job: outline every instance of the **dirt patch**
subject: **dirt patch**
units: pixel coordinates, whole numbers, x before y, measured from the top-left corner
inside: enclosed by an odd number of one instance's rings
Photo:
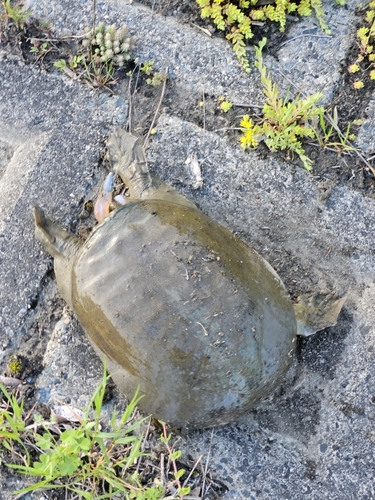
[[[52,267],[41,281],[40,293],[36,295],[30,305],[30,308],[21,328],[23,335],[23,341],[20,347],[13,355],[20,363],[16,373],[11,364],[12,360],[10,358],[8,364],[3,370],[2,375],[8,377],[16,377],[28,383],[36,378],[40,374],[43,369],[43,359],[48,341],[56,323],[59,319],[65,306],[64,302],[60,297],[55,295],[54,273]],[[34,395],[31,387],[27,386],[26,392],[27,398],[33,400]]]
[[[297,344],[297,349],[296,353],[298,361],[306,366],[313,371],[319,373],[324,377],[333,380],[336,368],[345,349],[345,340],[350,330],[353,321],[352,317],[345,308],[341,312],[336,325],[335,326],[317,333],[315,335],[306,338],[300,337]]]

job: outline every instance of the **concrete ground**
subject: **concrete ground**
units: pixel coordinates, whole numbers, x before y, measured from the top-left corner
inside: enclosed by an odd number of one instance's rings
[[[210,454],[210,470],[229,487],[224,500],[275,499],[347,500],[375,498],[375,399],[374,376],[375,352],[374,308],[375,290],[375,202],[360,193],[317,176],[271,155],[261,158],[257,151],[246,153],[220,133],[210,132],[173,114],[173,107],[159,117],[147,154],[151,171],[187,195],[207,214],[237,234],[270,262],[291,292],[335,289],[349,296],[336,326],[299,343],[294,362],[281,388],[238,422],[217,429],[197,432],[183,438],[181,447],[195,457]],[[52,273],[52,261],[35,240],[31,207],[39,203],[54,220],[70,230],[76,230],[84,202],[92,198],[106,173],[101,163],[105,140],[115,125],[124,126],[129,108],[126,94],[107,95],[73,81],[61,73],[44,73],[3,50],[0,55],[0,366],[5,368],[11,354],[19,352],[35,357],[43,370],[34,378],[31,371],[26,382],[36,388],[39,401],[52,405],[56,398],[82,408],[101,378],[101,366],[73,314],[60,299]],[[249,76],[242,71],[227,41],[205,35],[202,31],[173,17],[166,18],[146,7],[124,1],[105,0],[97,3],[97,19],[108,23],[127,24],[131,33],[138,36],[134,56],[153,61],[160,72],[166,69],[186,101],[198,93],[227,96],[232,102],[262,103],[261,85],[255,70]],[[290,42],[280,47],[277,60],[268,55],[265,61],[277,83],[286,92],[289,79],[305,93],[324,92],[326,105],[331,102],[340,77],[340,68],[355,37],[355,7],[360,3],[354,0],[345,8],[338,8],[329,0],[323,3],[332,32],[331,38],[317,36],[320,32],[313,17],[304,19],[287,32]],[[91,24],[92,3],[81,0],[29,0],[26,5],[37,17],[48,22],[57,34],[76,33]],[[375,151],[373,105],[370,101],[368,118],[358,136],[358,144],[368,156]],[[203,187],[194,191],[185,159],[195,152],[202,168]],[[0,478],[0,497],[11,498],[11,492],[23,485],[22,478]]]

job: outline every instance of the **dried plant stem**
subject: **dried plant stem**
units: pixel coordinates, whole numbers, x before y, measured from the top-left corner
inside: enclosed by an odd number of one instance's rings
[[[168,435],[165,423],[162,423],[163,433],[164,438],[166,447],[169,454],[171,456],[173,452],[171,447],[169,446],[168,439]],[[178,477],[178,470],[177,465],[175,459],[171,458],[170,459],[171,461],[173,466],[174,474],[178,489],[181,489],[181,485],[180,481]],[[179,495],[180,500],[183,500],[183,496]]]
[[[203,482],[201,490],[201,494],[202,498],[203,498],[205,494],[206,482],[208,467],[211,451],[212,443],[213,439],[214,429],[212,429],[211,434],[210,444],[206,461],[205,467],[203,471],[204,476],[203,478]]]
[[[168,68],[167,66],[165,73],[166,77],[164,81],[163,80],[163,85],[160,97],[157,108],[145,139],[143,145],[143,146],[146,150],[147,147],[150,135],[153,128],[160,109],[164,96],[166,87],[166,83],[168,78]]]

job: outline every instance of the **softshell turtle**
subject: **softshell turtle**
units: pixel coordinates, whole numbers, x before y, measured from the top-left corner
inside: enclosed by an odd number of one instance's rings
[[[130,190],[130,201],[109,213],[113,173],[107,180],[95,208],[97,219],[102,220],[85,242],[80,241],[46,217],[41,209],[35,208],[36,237],[53,257],[56,277],[60,293],[75,313],[100,356],[106,358],[108,369],[119,389],[131,396],[138,387],[144,396],[139,405],[142,410],[172,424],[189,428],[202,428],[226,423],[235,419],[272,391],[283,378],[291,362],[296,343],[297,326],[296,315],[289,295],[279,276],[261,256],[225,228],[205,215],[189,200],[161,181],[150,176],[140,140],[118,128],[107,142],[107,157],[115,174],[119,175]],[[335,303],[333,318],[324,318],[325,327],[335,322],[343,301]]]

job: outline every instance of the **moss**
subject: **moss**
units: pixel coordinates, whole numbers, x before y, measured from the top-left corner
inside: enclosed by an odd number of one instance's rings
[[[20,357],[16,355],[12,355],[9,360],[8,364],[8,368],[11,376],[18,376],[22,373],[23,367],[22,359]]]

